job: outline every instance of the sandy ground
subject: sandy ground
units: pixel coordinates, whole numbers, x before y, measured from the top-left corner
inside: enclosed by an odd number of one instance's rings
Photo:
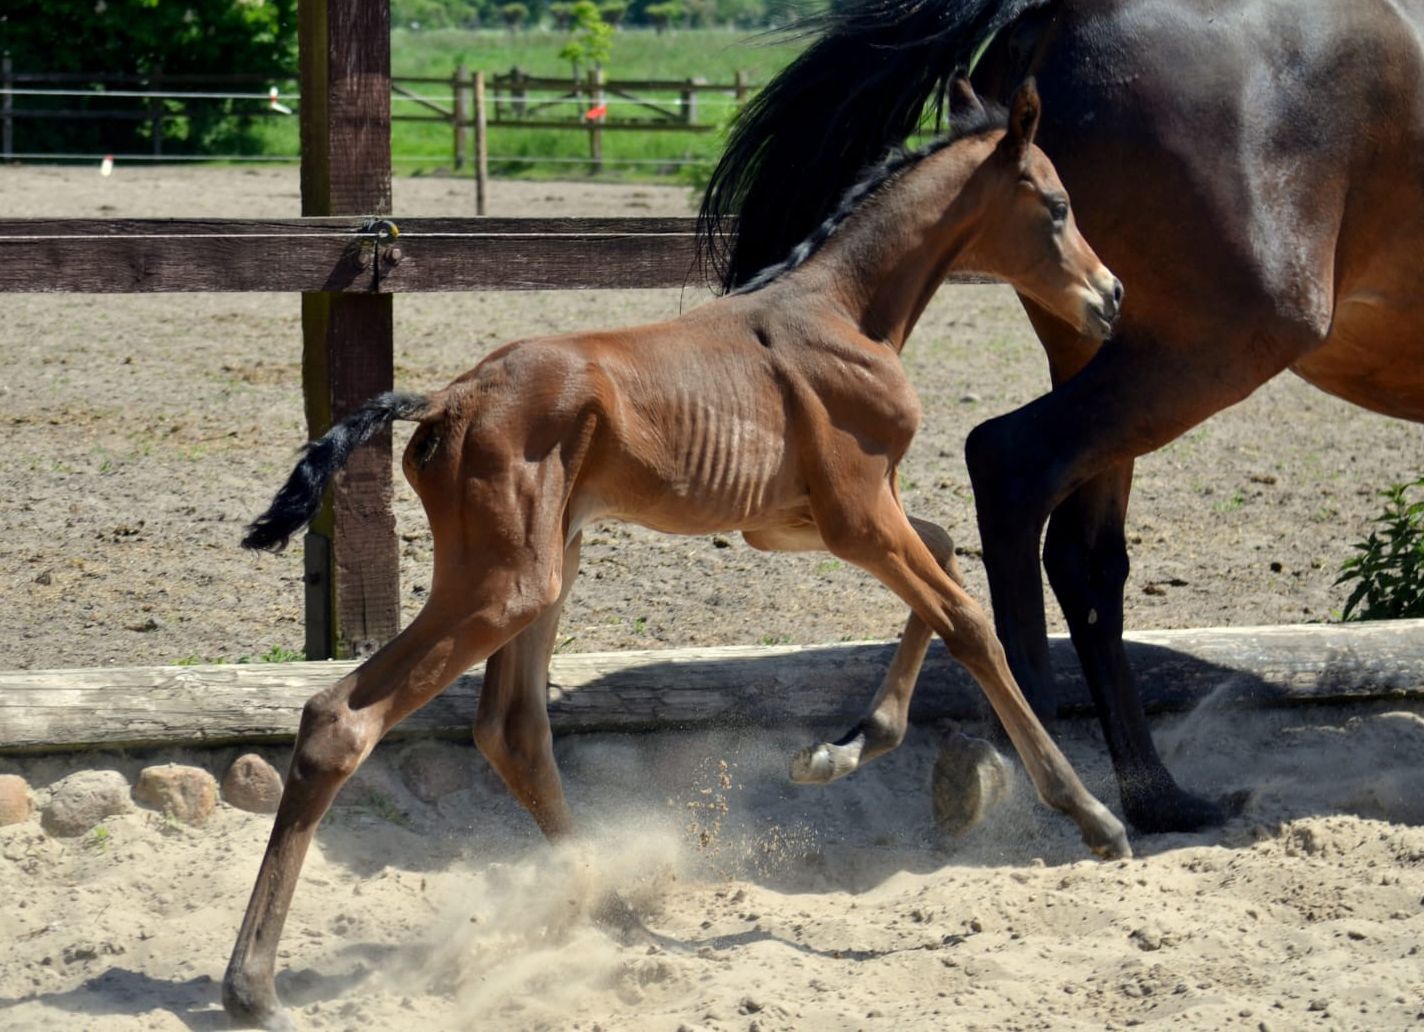
[[[1312,710],[1289,715],[1206,710],[1158,730],[1170,763],[1199,790],[1255,789],[1244,817],[1211,834],[1137,837],[1137,859],[1106,863],[1089,858],[1071,827],[1037,803],[1019,774],[1009,801],[953,851],[934,838],[925,788],[934,738],[922,730],[900,751],[825,789],[796,788],[785,781],[786,760],[806,732],[772,731],[757,736],[587,736],[560,742],[560,762],[591,841],[580,853],[552,854],[471,748],[449,745],[482,771],[475,786],[423,805],[390,776],[401,751],[381,749],[363,774],[385,790],[330,813],[307,862],[280,953],[278,988],[302,1028],[535,1030],[1070,1029],[1410,1029],[1424,1027],[1424,719],[1417,712]],[[0,830],[0,1025],[8,1029],[211,1029],[228,1027],[218,1005],[219,983],[271,820],[224,806],[201,828],[173,827],[151,812],[107,819],[103,836],[47,839],[34,822]],[[620,946],[587,922],[587,907],[601,886],[619,889],[658,936],[654,945]],[[1080,727],[1060,729],[1070,757],[1107,800],[1100,742]],[[29,764],[37,784],[71,768],[56,760]],[[140,760],[101,756],[89,762],[133,773]],[[227,756],[185,753],[174,758],[220,768]]]
[[[1252,790],[1242,818],[1204,835],[1136,837],[1134,861],[1091,861],[1070,826],[1034,802],[1022,779],[994,820],[951,848],[933,835],[926,786],[936,732],[921,728],[903,750],[824,790],[789,786],[785,761],[811,730],[775,728],[758,735],[588,736],[559,742],[561,764],[591,844],[577,855],[552,855],[471,748],[447,745],[481,774],[474,787],[422,804],[394,776],[402,751],[379,749],[369,774],[382,793],[332,812],[308,861],[284,941],[279,988],[304,1027],[554,1029],[1046,1028],[1384,1029],[1424,1027],[1424,718],[1403,709],[1250,713],[1210,706],[1157,728],[1169,764],[1198,791]],[[266,504],[301,441],[298,299],[289,295],[118,297],[22,295],[0,298],[0,669],[232,659],[301,646],[300,556],[247,556],[234,546],[241,526]],[[1325,620],[1345,599],[1334,574],[1379,507],[1376,488],[1418,474],[1421,428],[1362,413],[1285,376],[1140,465],[1130,529],[1134,567],[1127,620],[1136,628]],[[224,807],[197,829],[142,813],[107,820],[104,835],[49,839],[34,822],[0,830],[0,1028],[224,1028],[217,987],[271,820]],[[594,531],[561,633],[569,650],[893,637],[903,614],[877,585],[825,557],[763,557],[736,540],[670,539],[624,527]],[[927,417],[903,474],[908,508],[947,525],[960,543],[971,590],[986,599],[962,446],[968,428],[1041,392],[1044,364],[1011,295],[999,288],[953,288],[935,300],[906,356]],[[414,296],[397,299],[397,383],[419,389],[445,382],[499,342],[531,333],[659,319],[706,296],[688,291]],[[295,172],[120,168],[104,179],[93,169],[0,168],[0,196],[13,216],[297,215]],[[681,214],[690,210],[680,189],[495,183],[493,214]],[[231,752],[0,759],[0,772],[25,773],[42,801],[49,785],[77,767],[137,768],[171,758],[223,772]],[[656,946],[619,947],[585,920],[587,901],[606,885],[622,890],[661,939]],[[412,496],[397,498],[408,618],[428,583],[429,546]],[[396,214],[469,214],[468,184],[427,178],[396,184]],[[1070,723],[1059,732],[1090,787],[1116,806],[1095,729]]]

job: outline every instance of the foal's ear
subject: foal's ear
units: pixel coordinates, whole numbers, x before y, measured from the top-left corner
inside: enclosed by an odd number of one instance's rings
[[[948,88],[948,100],[951,124],[957,121],[980,117],[984,114],[984,108],[967,75],[960,69],[954,75]]]
[[[1039,124],[1041,112],[1041,104],[1034,80],[1029,77],[1015,92],[1011,101],[1007,137],[1010,147],[1017,156],[1022,157],[1033,142]]]

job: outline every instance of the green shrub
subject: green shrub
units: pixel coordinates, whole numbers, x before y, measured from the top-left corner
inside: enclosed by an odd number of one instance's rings
[[[1357,581],[1341,613],[1341,620],[1364,620],[1424,617],[1424,499],[1410,501],[1409,492],[1424,489],[1424,476],[1410,483],[1393,485],[1379,494],[1388,500],[1385,509],[1374,521],[1379,529],[1370,533],[1368,539],[1353,546],[1357,553],[1342,564],[1336,583]]]
[[[0,15],[0,49],[9,53],[16,72],[70,72],[148,76],[224,72],[247,72],[292,78],[296,72],[297,0],[187,0],[180,4],[149,0],[33,0],[24,13]],[[14,143],[16,151],[118,153],[142,151],[151,147],[151,122],[145,119],[110,118],[106,119],[15,120]],[[243,112],[261,108],[252,101],[164,101],[163,110],[170,116],[180,108],[190,117],[163,119],[164,151],[187,153],[250,147],[251,118]],[[106,97],[96,92],[95,97],[26,98],[26,107],[83,108],[115,112],[149,113],[145,99]]]

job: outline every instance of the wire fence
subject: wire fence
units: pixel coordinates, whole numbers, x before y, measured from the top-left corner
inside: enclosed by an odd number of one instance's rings
[[[444,123],[451,133],[451,150],[442,153],[397,149],[395,160],[416,163],[452,160],[457,170],[472,163],[476,131],[482,126],[511,132],[522,130],[582,134],[588,140],[588,157],[549,153],[486,153],[480,157],[488,166],[530,165],[684,169],[711,165],[713,158],[690,155],[619,157],[603,154],[605,132],[712,132],[752,93],[746,72],[738,72],[733,83],[712,84],[696,77],[683,80],[605,80],[597,69],[583,77],[535,77],[518,69],[486,78],[462,65],[448,77],[392,77],[392,122]],[[191,153],[169,145],[183,122],[199,115],[232,121],[292,116],[300,109],[301,95],[282,75],[130,76],[15,71],[8,56],[0,67],[0,160],[73,162],[299,162],[299,153]],[[146,137],[148,151],[92,151],[24,149],[15,147],[15,126],[88,119],[147,122],[146,129],[125,138]],[[224,105],[215,116],[211,105]]]

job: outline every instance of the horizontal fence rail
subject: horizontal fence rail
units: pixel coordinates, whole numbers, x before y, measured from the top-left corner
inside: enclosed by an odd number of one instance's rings
[[[271,291],[296,292],[398,292],[669,287],[696,280],[694,260],[695,221],[689,218],[390,218],[378,222],[340,217],[278,220],[78,219],[0,220],[0,292],[73,292],[106,293]]]
[[[472,290],[530,290],[679,287],[702,281],[695,250],[696,222],[690,218],[648,217],[578,218],[391,218],[376,220],[342,217],[278,219],[0,219],[0,292],[119,293],[192,292],[295,292],[388,293]],[[956,273],[947,282],[993,283],[993,277]]]

